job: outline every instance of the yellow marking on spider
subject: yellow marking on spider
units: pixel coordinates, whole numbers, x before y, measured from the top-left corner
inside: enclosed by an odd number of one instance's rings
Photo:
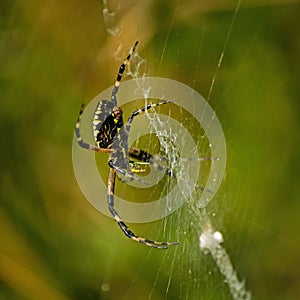
[[[113,218],[118,222],[122,222],[122,219],[118,216],[117,215]]]

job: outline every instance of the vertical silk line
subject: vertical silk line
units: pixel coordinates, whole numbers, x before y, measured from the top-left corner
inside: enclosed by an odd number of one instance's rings
[[[216,78],[223,61],[225,53],[225,52],[227,48],[232,31],[240,6],[241,2],[241,0],[239,0],[236,6],[234,14],[228,31],[226,36],[224,45],[220,56],[218,62],[217,67],[212,80],[209,91],[207,99],[208,102],[210,100],[211,96],[215,83]]]
[[[178,9],[180,4],[180,1],[177,1],[177,5],[168,31],[165,42],[163,48],[159,64],[157,73],[159,77],[159,75],[164,58],[165,53],[169,38],[171,31],[174,25],[177,14]]]

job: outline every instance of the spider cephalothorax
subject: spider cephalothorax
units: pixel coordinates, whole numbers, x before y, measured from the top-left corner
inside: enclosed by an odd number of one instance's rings
[[[119,120],[122,116],[122,109],[118,107],[114,107],[113,110],[112,115],[113,113],[113,116],[117,119],[115,120]]]

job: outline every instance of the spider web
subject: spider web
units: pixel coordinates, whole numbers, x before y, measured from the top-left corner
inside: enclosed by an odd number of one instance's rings
[[[196,183],[184,174],[187,160],[194,159],[196,164],[195,153],[189,153],[186,149],[182,152],[182,146],[186,144],[186,130],[191,133],[201,157],[207,158],[211,156],[211,146],[203,128],[190,114],[179,107],[172,104],[170,108],[165,107],[158,111],[154,110],[145,113],[144,119],[147,119],[149,126],[149,134],[135,140],[133,146],[138,147],[166,158],[166,166],[171,176],[167,176],[149,191],[148,201],[152,201],[169,193],[175,184],[180,184],[180,192],[174,197],[181,197],[185,194],[189,194],[187,202],[179,209],[171,215],[161,221],[143,226],[143,233],[146,229],[147,235],[155,233],[154,239],[161,240],[180,241],[180,245],[163,253],[154,253],[153,249],[148,249],[144,258],[140,260],[139,265],[134,276],[132,275],[125,299],[130,299],[137,294],[143,275],[148,269],[153,259],[158,259],[158,268],[153,272],[152,287],[141,297],[145,299],[212,299],[216,297],[239,299],[251,299],[251,294],[246,288],[245,283],[237,273],[226,248],[226,237],[222,232],[222,224],[225,213],[221,189],[213,201],[204,207],[199,205],[199,200],[211,168],[211,160],[201,164],[201,170]],[[108,0],[103,0],[103,15],[107,32],[119,41],[119,46],[115,54],[120,62],[122,57],[119,53],[124,47],[121,41],[122,29],[118,24],[117,18],[119,6],[116,10],[109,8]],[[211,83],[208,91],[207,100],[212,99],[216,81],[218,77],[240,7],[242,0],[238,0],[232,15]],[[157,68],[157,75],[161,76],[165,59],[168,54],[168,45],[170,36],[174,30],[178,11],[181,3],[177,2],[166,33]],[[131,59],[126,75],[135,78],[142,78],[146,76],[147,61],[137,52]],[[195,76],[191,85],[195,86],[200,72],[199,67],[205,29],[203,26],[201,32],[195,69]],[[148,94],[152,87],[137,79],[137,89],[143,90],[144,97],[135,108],[157,99],[149,99]],[[125,194],[133,192],[132,187],[121,185],[116,193]],[[174,117],[183,126],[174,128],[169,120]],[[143,192],[134,191],[139,196],[135,198],[143,198]],[[177,51],[177,67],[179,71],[180,58]],[[194,191],[190,196],[191,185]],[[167,118],[161,118],[162,112]],[[177,201],[174,198],[168,201]],[[135,128],[133,123],[133,133]],[[131,8],[135,7],[133,3]]]

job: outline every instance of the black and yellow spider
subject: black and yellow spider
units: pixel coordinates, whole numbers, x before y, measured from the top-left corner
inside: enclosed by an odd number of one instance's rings
[[[134,240],[150,247],[167,249],[170,246],[177,245],[177,242],[159,242],[140,237],[134,234],[127,226],[114,208],[114,192],[116,173],[123,175],[123,177],[129,180],[142,180],[133,173],[138,170],[138,164],[135,164],[134,169],[128,157],[130,157],[141,162],[150,163],[153,156],[147,152],[136,148],[132,148],[128,149],[128,137],[132,121],[134,117],[145,111],[163,104],[166,104],[173,101],[165,101],[153,104],[149,104],[133,112],[129,117],[125,125],[123,124],[122,109],[117,106],[117,94],[122,77],[126,67],[138,43],[137,41],[130,51],[125,61],[121,64],[111,96],[111,100],[102,100],[98,102],[94,115],[93,128],[96,145],[86,143],[82,138],[80,132],[80,124],[84,106],[82,105],[76,125],[75,134],[79,145],[83,148],[90,150],[109,153],[109,162],[110,170],[108,182],[108,190],[107,194],[108,206],[110,212],[126,236]]]

